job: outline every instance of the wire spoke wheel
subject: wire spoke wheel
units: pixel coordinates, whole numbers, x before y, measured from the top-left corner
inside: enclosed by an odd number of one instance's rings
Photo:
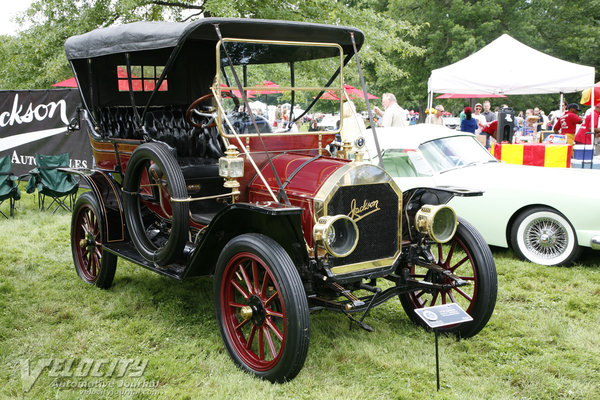
[[[112,283],[116,267],[117,260],[116,256],[103,250],[103,227],[99,218],[98,204],[94,196],[90,193],[85,193],[79,197],[74,207],[72,220],[71,233],[71,246],[76,270],[79,276],[86,282],[104,288],[109,287]]]
[[[465,221],[459,218],[459,224],[455,236],[446,244],[436,244],[432,250],[438,266],[456,275],[462,280],[467,281],[467,285],[458,287],[454,285],[445,289],[420,289],[400,295],[401,303],[412,321],[425,326],[422,320],[414,313],[414,309],[452,303],[456,303],[473,318],[472,322],[446,327],[442,331],[459,333],[464,337],[473,336],[483,328],[491,316],[495,305],[497,290],[497,280],[495,264],[489,248],[479,233]],[[423,267],[411,265],[409,269],[410,277],[414,279],[440,285],[452,285],[453,280],[439,272]]]
[[[569,265],[577,258],[580,252],[575,233],[569,222],[563,216],[548,208],[542,207],[537,207],[523,213],[516,219],[511,232],[511,242],[513,249],[519,258],[543,265]]]
[[[262,378],[275,382],[285,381],[293,378],[300,370],[305,360],[308,348],[309,334],[308,304],[300,278],[290,258],[277,242],[265,236],[257,234],[245,234],[232,239],[224,248],[217,264],[214,287],[217,316],[222,338],[231,357],[238,366]]]

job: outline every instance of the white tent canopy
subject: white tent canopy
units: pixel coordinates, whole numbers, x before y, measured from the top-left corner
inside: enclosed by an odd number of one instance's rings
[[[428,91],[430,96],[434,93],[489,94],[522,95],[531,94],[568,93],[582,90],[593,86],[595,73],[594,67],[581,65],[561,60],[531,48],[516,40],[507,34],[503,35],[475,53],[453,64],[432,71],[431,75],[428,81]]]

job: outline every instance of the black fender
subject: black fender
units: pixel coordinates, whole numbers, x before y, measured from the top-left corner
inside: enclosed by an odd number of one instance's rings
[[[302,229],[301,218],[303,209],[276,203],[255,204],[245,203],[234,203],[219,212],[207,227],[193,252],[184,276],[189,277],[214,274],[217,259],[225,245],[236,236],[246,233],[261,233],[277,241],[286,251],[298,269],[308,265],[308,253]]]
[[[121,187],[108,172],[97,170],[81,170],[65,168],[61,168],[60,170],[70,174],[77,175],[86,183],[81,186],[86,186],[90,188],[97,201],[100,208],[99,212],[104,224],[105,230],[102,238],[104,244],[127,241],[127,234],[123,212],[123,205],[121,195]]]
[[[484,195],[482,191],[473,190],[455,187],[445,186],[437,186],[435,187],[419,187],[406,190],[402,192],[403,200],[402,206],[403,210],[402,233],[403,239],[411,241],[422,236],[416,229],[414,225],[415,214],[424,204],[437,205],[447,204],[454,196],[467,197],[471,197]]]

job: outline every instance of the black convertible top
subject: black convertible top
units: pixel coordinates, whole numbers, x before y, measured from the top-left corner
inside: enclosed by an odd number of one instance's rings
[[[169,22],[139,22],[102,28],[81,35],[70,37],[65,43],[65,49],[68,60],[85,59],[115,54],[177,47],[188,39],[206,41],[217,43],[218,39],[215,28],[217,23],[223,37],[242,39],[248,39],[337,43],[344,49],[344,54],[353,53],[350,31],[354,34],[358,50],[364,42],[364,35],[358,28],[291,21],[226,18],[206,18],[187,23]]]

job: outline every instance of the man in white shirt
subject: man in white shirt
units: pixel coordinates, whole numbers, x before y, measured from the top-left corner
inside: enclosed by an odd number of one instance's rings
[[[376,106],[373,109],[374,112],[381,117],[382,117],[382,121],[381,125],[384,127],[400,127],[408,125],[408,115],[406,111],[401,107],[397,104],[397,102],[395,95],[391,93],[384,93],[382,96],[382,103],[384,107],[385,112],[380,109]]]

